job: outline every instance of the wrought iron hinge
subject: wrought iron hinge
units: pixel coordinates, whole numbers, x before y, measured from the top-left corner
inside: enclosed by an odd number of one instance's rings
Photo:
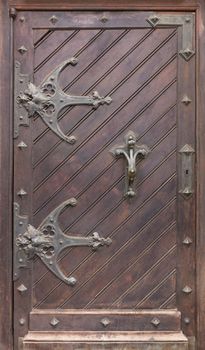
[[[35,116],[35,115],[41,117],[45,124],[56,134],[63,140],[64,140],[71,144],[75,143],[76,139],[74,136],[68,136],[64,134],[59,125],[58,120],[58,115],[65,107],[73,105],[89,105],[96,109],[99,105],[110,104],[112,100],[110,96],[104,97],[100,96],[97,91],[93,91],[92,95],[86,96],[73,96],[66,93],[61,89],[58,83],[59,76],[66,66],[70,65],[74,67],[77,63],[77,59],[73,57],[62,63],[53,70],[49,74],[38,87],[29,81],[29,76],[20,72],[20,62],[15,62],[15,88],[14,133],[14,137],[18,136],[20,125],[29,125],[29,118]]]
[[[194,46],[194,38],[195,18],[195,14],[191,13],[185,14],[178,15],[180,14],[163,14],[153,13],[152,15],[147,18],[147,20],[151,25],[153,27],[174,26],[182,26],[182,47],[179,53],[187,62],[195,53]]]
[[[71,198],[60,205],[51,212],[43,221],[37,229],[28,223],[28,217],[19,214],[20,209],[18,204],[14,202],[14,253],[13,276],[14,280],[18,279],[21,268],[29,267],[31,261],[36,254],[53,274],[54,273],[61,280],[70,285],[75,285],[76,281],[76,278],[72,276],[66,277],[60,269],[57,261],[62,250],[68,247],[85,246],[91,247],[93,251],[102,246],[109,246],[112,242],[110,238],[101,238],[98,233],[94,232],[91,236],[83,237],[77,237],[64,234],[60,228],[58,222],[59,215],[64,208],[68,206],[74,207],[77,203],[76,198]]]
[[[17,14],[16,8],[12,7],[10,8],[9,9],[9,16],[14,19],[16,18]]]

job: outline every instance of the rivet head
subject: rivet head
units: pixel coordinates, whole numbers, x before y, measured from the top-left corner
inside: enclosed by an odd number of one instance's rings
[[[19,323],[22,327],[24,325],[26,321],[25,320],[24,318],[21,318],[19,319]]]
[[[22,45],[22,46],[18,48],[18,53],[19,51],[22,55],[28,51],[26,47]]]
[[[22,187],[17,193],[17,194],[19,197],[23,197],[23,196],[27,195],[27,193]]]
[[[49,19],[52,24],[55,24],[58,20],[58,18],[54,15]]]
[[[50,320],[50,325],[55,328],[60,322],[57,318],[53,317],[55,318],[52,318],[51,322]]]
[[[158,23],[160,19],[157,15],[152,15],[154,16],[150,16],[147,20],[154,28]]]
[[[17,289],[19,292],[23,294],[23,293],[27,291],[27,289],[25,285],[23,284],[21,284]]]
[[[25,21],[25,17],[21,16],[19,19],[19,21],[23,23]]]
[[[195,54],[195,51],[192,50],[188,48],[187,48],[183,50],[182,50],[179,52],[182,57],[187,61]]]
[[[190,318],[186,317],[184,318],[184,322],[186,325],[190,324]]]
[[[75,277],[72,277],[68,278],[68,281],[71,286],[74,286],[75,285],[77,281]],[[67,279],[66,277],[65,279]]]
[[[160,320],[156,317],[152,319],[151,324],[153,324],[153,326],[157,328],[160,324]]]
[[[182,289],[183,293],[188,294],[189,294],[193,291],[192,290],[189,286],[186,286]]]
[[[190,104],[192,101],[187,95],[184,95],[182,99],[182,103],[186,105],[186,106]]]
[[[18,148],[23,149],[23,148],[27,148],[27,146],[22,140],[17,146]]]
[[[108,18],[104,15],[103,15],[100,20],[102,23],[106,23],[108,20]]]
[[[103,326],[106,327],[111,323],[109,319],[108,318],[104,318],[100,321]]]
[[[193,243],[192,242],[191,238],[187,237],[183,240],[183,244],[187,246],[189,246]]]

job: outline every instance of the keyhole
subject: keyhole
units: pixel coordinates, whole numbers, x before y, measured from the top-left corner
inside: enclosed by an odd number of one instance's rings
[[[189,173],[189,170],[186,170],[186,175],[190,174]]]

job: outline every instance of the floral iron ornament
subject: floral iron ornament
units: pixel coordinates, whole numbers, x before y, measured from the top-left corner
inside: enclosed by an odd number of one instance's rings
[[[123,145],[118,145],[114,146],[111,150],[111,153],[116,157],[125,157],[125,158],[127,162],[126,168],[125,185],[125,196],[128,197],[133,197],[135,196],[135,192],[133,189],[134,179],[135,181],[137,171],[136,170],[136,162],[137,158],[139,159],[143,159],[147,156],[150,151],[148,147],[145,145],[137,145],[136,142],[137,137],[136,136],[134,132],[130,131],[125,135],[125,144]]]
[[[76,198],[71,198],[60,205],[51,212],[43,221],[37,229],[28,223],[28,216],[19,216],[19,205],[14,202],[14,226],[15,230],[14,249],[14,280],[18,279],[21,268],[29,267],[29,261],[31,261],[36,254],[53,274],[54,273],[61,280],[70,285],[76,285],[76,278],[72,276],[66,277],[60,269],[57,261],[59,256],[63,249],[70,247],[85,246],[89,247],[93,250],[97,250],[100,246],[109,246],[112,242],[110,238],[101,238],[98,233],[94,232],[91,236],[83,237],[77,237],[64,234],[60,228],[58,222],[59,215],[65,207],[69,206],[74,207],[77,203]]]
[[[66,141],[71,144],[75,143],[76,139],[74,136],[68,136],[64,134],[60,128],[57,117],[62,109],[68,106],[77,105],[90,105],[94,108],[96,108],[100,105],[106,104],[110,104],[112,100],[109,96],[105,97],[101,97],[97,91],[93,91],[92,95],[86,96],[74,96],[66,94],[60,87],[58,83],[59,76],[60,74],[66,66],[71,65],[73,66],[77,64],[77,59],[73,57],[65,61],[52,71],[43,81],[38,87],[33,84],[34,83],[28,82],[24,91],[20,91],[16,98],[16,102],[20,107],[22,106],[26,109],[29,118],[36,115],[40,116],[46,125],[56,134],[62,139]],[[26,80],[28,81],[28,76],[21,74],[21,78],[27,78]],[[19,65],[17,62],[17,68]]]

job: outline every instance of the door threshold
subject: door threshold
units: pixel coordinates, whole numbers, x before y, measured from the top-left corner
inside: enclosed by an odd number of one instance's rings
[[[57,350],[100,350],[102,349],[123,350],[188,350],[188,340],[182,332],[108,332],[71,332],[39,332],[31,331],[23,338],[21,338],[21,350]]]

